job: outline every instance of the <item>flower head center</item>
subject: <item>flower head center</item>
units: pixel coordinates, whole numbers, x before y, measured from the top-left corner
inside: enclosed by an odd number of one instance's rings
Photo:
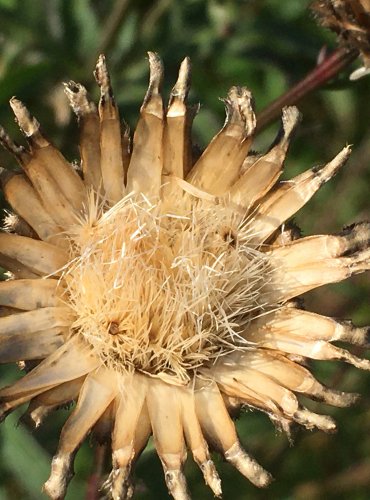
[[[183,215],[163,213],[160,204],[151,204],[147,199],[128,196],[108,211],[95,218],[90,215],[79,227],[72,239],[72,260],[65,274],[71,306],[77,315],[73,328],[75,332],[83,336],[107,365],[121,371],[134,369],[171,380],[175,383],[186,383],[189,379],[189,373],[229,351],[247,345],[241,335],[246,324],[266,306],[266,295],[264,291],[268,285],[266,278],[267,260],[262,253],[248,246],[247,230],[239,216],[225,205],[219,205],[197,200],[191,203]]]

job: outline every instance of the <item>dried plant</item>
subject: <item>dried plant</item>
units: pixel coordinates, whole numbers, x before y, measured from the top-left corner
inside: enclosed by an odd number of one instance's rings
[[[361,55],[363,66],[352,73],[351,78],[356,80],[370,72],[370,0],[317,0],[312,3],[311,8],[317,16],[320,23],[336,33],[342,43],[349,47],[357,49]]]
[[[221,495],[221,483],[209,453],[209,446],[220,453],[258,488],[268,485],[271,476],[241,447],[232,417],[244,406],[267,412],[274,424],[289,434],[292,423],[333,432],[336,423],[329,417],[311,412],[300,403],[300,394],[336,406],[349,406],[357,396],[324,387],[308,370],[307,360],[341,360],[360,368],[370,369],[370,363],[331,343],[338,340],[363,346],[367,341],[368,329],[306,311],[296,297],[310,290],[370,269],[370,223],[364,222],[345,228],[340,234],[300,237],[299,230],[288,221],[347,160],[351,150],[347,146],[323,168],[313,168],[288,181],[279,181],[290,140],[300,118],[296,107],[283,108],[281,129],[272,147],[262,156],[250,152],[256,124],[251,94],[246,88],[232,87],[225,98],[226,123],[198,159],[193,159],[190,130],[195,111],[187,103],[191,63],[185,58],[166,108],[159,91],[164,73],[159,56],[149,52],[150,81],[132,143],[127,127],[121,125],[104,57],[99,58],[95,74],[101,93],[98,112],[82,85],[70,82],[64,87],[80,124],[81,170],[70,165],[42,133],[38,122],[15,97],[10,101],[17,120],[28,141],[28,149],[16,145],[2,129],[1,142],[16,158],[22,170],[1,172],[4,195],[18,216],[11,232],[0,234],[0,264],[9,271],[9,279],[0,284],[0,301],[4,315],[0,320],[0,362],[24,362],[28,372],[17,382],[0,390],[0,413],[3,418],[21,404],[30,402],[25,416],[37,427],[51,411],[70,401],[78,401],[62,431],[45,492],[53,499],[63,498],[73,473],[73,459],[84,438],[91,430],[100,442],[111,438],[113,469],[104,487],[114,500],[133,496],[133,469],[151,434],[163,467],[168,490],[175,499],[190,498],[182,470],[188,448],[216,497]]]

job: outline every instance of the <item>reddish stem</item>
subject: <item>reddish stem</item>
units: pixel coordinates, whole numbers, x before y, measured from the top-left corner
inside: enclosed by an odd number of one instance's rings
[[[284,106],[296,104],[301,98],[323,85],[357,58],[358,50],[341,47],[328,56],[311,71],[300,81],[285,93],[279,97],[264,109],[257,117],[257,131],[263,129],[280,116],[281,111]]]
[[[106,453],[106,445],[97,445],[95,449],[94,460],[94,472],[90,476],[88,480],[86,495],[85,500],[98,500],[100,497],[99,490],[101,485],[100,483],[103,470],[105,457]]]

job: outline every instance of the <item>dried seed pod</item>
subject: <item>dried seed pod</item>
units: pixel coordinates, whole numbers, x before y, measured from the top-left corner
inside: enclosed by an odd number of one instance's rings
[[[45,491],[53,499],[63,498],[73,473],[74,456],[83,439],[91,430],[98,441],[112,442],[112,471],[103,488],[113,500],[133,498],[133,470],[152,433],[170,495],[177,500],[190,499],[183,470],[188,449],[216,497],[221,495],[221,483],[209,452],[210,445],[257,487],[266,487],[272,478],[241,446],[233,420],[243,405],[265,412],[277,427],[288,433],[294,423],[332,433],[336,423],[329,417],[311,412],[300,403],[303,396],[342,408],[354,402],[358,396],[323,386],[308,369],[306,359],[340,360],[370,371],[370,362],[330,343],[338,340],[368,346],[369,328],[302,310],[297,296],[311,289],[370,269],[370,225],[366,221],[347,227],[339,234],[302,237],[296,227],[287,222],[345,162],[351,150],[347,147],[322,169],[312,169],[288,181],[278,182],[290,140],[300,117],[295,107],[283,109],[282,128],[275,142],[264,155],[250,151],[255,124],[251,95],[245,88],[233,87],[226,98],[227,118],[223,128],[194,163],[190,158],[190,125],[193,113],[186,103],[190,76],[189,59],[183,61],[165,113],[160,92],[163,70],[159,56],[149,52],[150,75],[149,85],[131,147],[127,125],[121,126],[104,57],[99,58],[96,75],[101,92],[99,116],[82,86],[69,81],[65,89],[79,120],[83,181],[41,133],[37,122],[17,99],[11,101],[21,126],[29,138],[30,150],[20,147],[0,128],[0,142],[17,160],[24,172],[1,172],[3,190],[9,203],[30,229],[28,236],[0,233],[0,264],[12,273],[11,279],[0,284],[0,362],[15,361],[28,369],[23,378],[0,390],[0,420],[23,403],[30,402],[23,419],[37,427],[53,409],[72,400],[78,403],[64,426]]]

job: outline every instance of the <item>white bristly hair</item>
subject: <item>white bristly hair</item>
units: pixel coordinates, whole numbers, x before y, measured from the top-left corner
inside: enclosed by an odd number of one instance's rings
[[[241,337],[240,333],[251,320],[276,306],[269,300],[272,276],[268,256],[250,244],[252,237],[249,224],[225,202],[200,199],[186,193],[188,209],[181,215],[162,212],[161,202],[153,203],[141,195],[128,195],[112,207],[104,210],[92,193],[84,215],[71,234],[71,260],[64,273],[64,280],[67,285],[68,301],[76,316],[72,329],[89,343],[105,365],[119,371],[139,370],[152,376],[160,377],[173,384],[186,384],[195,370],[234,350],[251,348],[251,344]]]

